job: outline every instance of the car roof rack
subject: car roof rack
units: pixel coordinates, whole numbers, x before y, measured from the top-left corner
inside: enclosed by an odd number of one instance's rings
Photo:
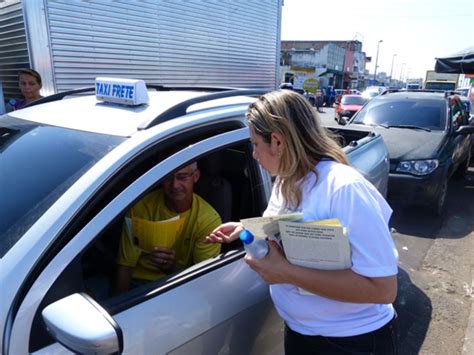
[[[402,88],[400,89],[388,89],[382,92],[380,95],[384,95],[389,93],[402,92],[408,92],[435,93],[444,93],[444,91],[443,90],[439,90],[421,89],[410,89]]]
[[[445,97],[456,95],[462,96],[461,92],[460,92],[456,90],[447,90],[449,91],[445,91]]]
[[[144,130],[163,122],[186,114],[189,107],[196,104],[213,100],[239,96],[249,96],[251,97],[260,96],[268,92],[268,90],[262,89],[232,89],[191,98],[181,102],[171,107],[151,120],[141,123],[138,128],[140,130]]]
[[[140,130],[144,130],[158,124],[179,116],[185,115],[188,108],[192,105],[217,99],[241,96],[248,96],[253,97],[260,96],[270,91],[266,89],[247,89],[227,87],[201,86],[184,86],[170,87],[159,85],[147,85],[147,89],[154,89],[158,91],[207,91],[212,93],[185,100],[171,107],[154,118],[141,123],[138,129]],[[86,93],[95,92],[95,87],[85,87],[77,89],[65,91],[44,97],[33,102],[25,107],[30,107],[41,104],[61,100],[67,96],[82,94]]]
[[[76,89],[62,92],[47,96],[41,98],[25,106],[26,107],[30,107],[41,104],[56,101],[62,100],[64,97],[74,95],[86,93],[95,91],[95,87],[86,87],[82,88]]]
[[[191,91],[189,90],[197,91],[220,92],[228,91],[233,90],[246,90],[243,89],[232,87],[201,86],[170,86],[156,85],[150,84],[152,85],[146,85],[147,89],[154,89],[157,91]],[[86,87],[75,89],[65,91],[47,96],[41,98],[25,106],[26,107],[30,107],[41,104],[56,101],[62,100],[64,97],[69,96],[87,93],[95,91],[95,86]]]

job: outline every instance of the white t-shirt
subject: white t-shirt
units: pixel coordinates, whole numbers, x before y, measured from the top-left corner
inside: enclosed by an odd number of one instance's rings
[[[398,253],[387,225],[393,211],[374,186],[352,167],[331,161],[321,161],[316,166],[319,176],[318,184],[314,185],[315,175],[309,173],[302,185],[302,201],[299,207],[294,209],[285,208],[281,194],[277,194],[275,187],[264,216],[268,216],[292,212],[302,212],[306,221],[336,218],[347,228],[351,247],[352,270],[358,274],[369,277],[383,277],[397,274]],[[289,284],[275,284],[270,286],[271,295],[277,311],[290,328],[300,334],[330,336],[351,336],[366,333],[380,328],[393,318],[394,310],[391,304],[363,304],[342,302],[315,295],[301,294],[296,286]]]

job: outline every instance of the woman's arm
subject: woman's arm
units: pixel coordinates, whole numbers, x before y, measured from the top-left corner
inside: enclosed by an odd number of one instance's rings
[[[392,303],[395,299],[397,292],[397,275],[382,277],[366,277],[358,274],[349,269],[334,271],[311,269],[290,264],[284,256],[276,243],[272,241],[269,241],[270,251],[266,258],[258,260],[246,256],[245,260],[251,268],[258,272],[267,283],[272,284],[284,283],[291,284],[323,297],[343,302],[358,303],[368,303],[385,304]]]

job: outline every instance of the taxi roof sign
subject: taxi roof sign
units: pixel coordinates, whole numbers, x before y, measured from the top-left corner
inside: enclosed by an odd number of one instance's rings
[[[97,100],[135,106],[149,103],[149,98],[145,82],[143,80],[118,78],[98,77],[95,81],[95,91]]]

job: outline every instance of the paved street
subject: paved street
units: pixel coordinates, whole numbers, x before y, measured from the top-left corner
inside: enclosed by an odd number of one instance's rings
[[[422,209],[394,207],[394,213],[391,220],[391,227],[395,229],[394,237],[400,255],[399,270],[399,289],[396,307],[400,321],[399,342],[401,355],[412,354],[465,354],[472,353],[472,339],[465,341],[473,297],[472,291],[474,263],[474,168],[472,164],[467,178],[450,181],[446,216],[441,219],[435,219]],[[325,107],[320,115],[326,126],[337,126],[334,117],[334,109]]]

